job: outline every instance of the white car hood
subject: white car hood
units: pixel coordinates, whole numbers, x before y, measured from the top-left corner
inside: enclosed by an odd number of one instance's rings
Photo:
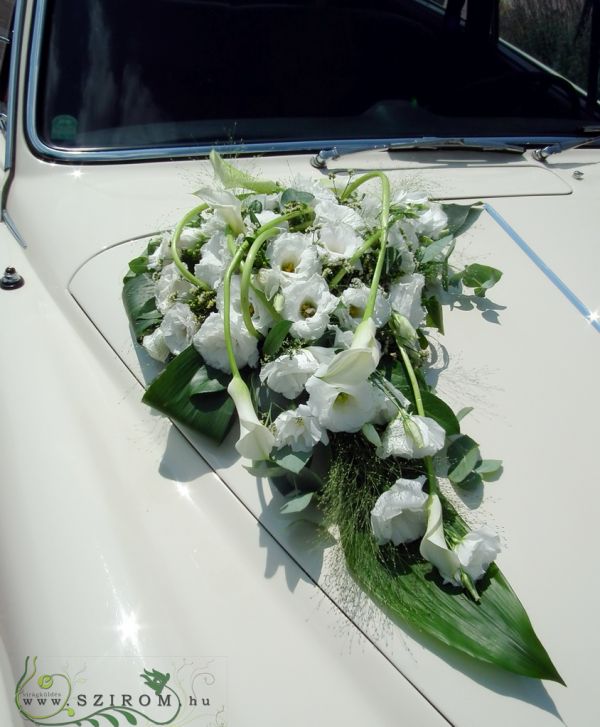
[[[447,349],[450,365],[441,369],[439,391],[453,407],[476,406],[465,429],[480,443],[484,455],[505,460],[502,480],[487,486],[483,505],[466,516],[475,524],[484,520],[501,531],[505,548],[498,562],[524,604],[568,688],[513,676],[455,654],[393,623],[356,590],[341,568],[337,549],[314,543],[303,525],[293,527],[278,513],[278,498],[266,482],[250,477],[233,451],[234,431],[221,448],[191,431],[182,432],[194,449],[177,442],[178,467],[197,473],[206,472],[206,462],[220,477],[209,482],[229,489],[298,564],[301,570],[342,610],[367,638],[440,712],[456,725],[557,724],[591,724],[600,718],[595,692],[594,665],[600,652],[600,633],[590,628],[600,607],[599,588],[589,576],[597,570],[589,539],[596,527],[599,501],[596,472],[597,427],[592,413],[600,407],[600,392],[595,384],[600,350],[600,336],[573,303],[576,298],[594,310],[600,303],[594,271],[600,269],[600,247],[588,244],[597,227],[591,184],[571,182],[570,170],[546,168],[531,162],[482,160],[479,155],[416,155],[400,165],[396,159],[367,154],[351,161],[366,168],[391,167],[392,180],[409,179],[440,199],[482,199],[492,207],[458,243],[463,261],[480,261],[503,269],[504,277],[489,297],[496,304],[467,312],[456,308],[446,315],[446,334],[439,343],[442,362]],[[34,219],[17,201],[8,209],[23,239],[39,240],[44,228],[56,231],[57,238],[35,256],[37,269],[47,265],[50,285],[65,290],[65,271],[71,271],[70,292],[101,336],[141,383],[156,370],[133,340],[121,300],[121,282],[129,260],[141,251],[149,234],[168,227],[195,202],[189,193],[208,180],[206,163],[175,163],[86,168],[73,176],[73,168],[44,169],[34,177],[17,179],[14,200],[22,199],[18,186],[25,185],[30,198],[37,188],[48,195],[48,174],[58,181],[46,202],[44,222]],[[250,161],[250,168],[272,178],[292,179],[295,174],[311,173],[307,157]],[[172,592],[179,600],[187,590],[198,597],[198,589],[179,572],[173,574]],[[148,452],[146,469],[161,468],[161,452]],[[277,552],[267,548],[265,570],[267,577],[279,567],[268,559]],[[131,378],[133,393],[128,399],[128,418],[140,392]],[[188,517],[170,526],[179,529],[200,527]],[[185,537],[190,559],[198,546],[191,535]],[[348,632],[348,649],[371,653],[360,646]],[[585,172],[600,186],[600,174],[596,165]],[[156,509],[153,528],[169,528]],[[189,628],[195,627],[190,612],[177,614]],[[146,421],[149,415],[140,401],[140,417]],[[164,492],[165,512],[173,510]],[[203,572],[193,569],[193,579],[201,579]],[[157,508],[152,494],[147,507]],[[173,458],[168,450],[162,463]],[[288,583],[294,592],[299,581]]]

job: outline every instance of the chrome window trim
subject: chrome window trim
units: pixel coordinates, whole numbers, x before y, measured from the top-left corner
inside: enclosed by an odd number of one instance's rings
[[[10,66],[7,103],[6,136],[4,166],[5,171],[12,169],[14,161],[14,140],[17,120],[18,88],[21,52],[23,40],[23,28],[25,13],[25,0],[16,0],[14,12],[14,18],[10,50]]]
[[[225,154],[308,153],[335,146],[341,150],[349,147],[364,146],[383,146],[406,141],[410,137],[360,138],[343,139],[329,138],[299,141],[261,142],[239,144],[175,146],[111,149],[64,149],[47,145],[38,135],[35,122],[35,108],[38,86],[43,28],[47,0],[36,0],[35,5],[28,70],[25,126],[28,142],[35,153],[43,158],[70,164],[95,163],[160,161],[207,156],[213,148]],[[468,137],[464,140],[480,140],[484,138],[489,141],[531,145],[543,145],[554,141],[573,138],[573,134],[556,135],[484,137],[480,135]],[[17,0],[20,6],[24,5],[24,0]]]

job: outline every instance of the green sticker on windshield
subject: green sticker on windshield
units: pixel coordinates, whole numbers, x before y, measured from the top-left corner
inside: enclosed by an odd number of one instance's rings
[[[78,127],[78,122],[76,118],[70,115],[59,115],[53,118],[51,128],[51,137],[52,141],[73,141],[76,139]]]

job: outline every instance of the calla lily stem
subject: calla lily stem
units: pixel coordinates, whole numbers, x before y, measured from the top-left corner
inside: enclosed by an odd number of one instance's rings
[[[224,298],[223,303],[224,339],[229,363],[233,376],[240,378],[240,373],[235,358],[231,336],[231,277],[248,249],[249,243],[246,242],[240,245],[226,271],[224,278]]]
[[[363,315],[363,321],[368,320],[373,314],[375,306],[379,283],[383,269],[386,251],[390,209],[390,185],[388,177],[383,172],[375,171],[363,175],[347,186],[340,198],[342,202],[350,196],[359,186],[372,179],[378,178],[382,186],[382,207],[380,217],[380,228],[379,232],[380,248],[375,270],[372,281],[369,297]]]
[[[209,207],[205,203],[194,208],[183,217],[177,225],[172,235],[171,248],[171,254],[174,262],[177,268],[183,277],[191,283],[204,290],[211,290],[210,285],[192,274],[181,260],[178,249],[178,242],[184,227],[201,212]]]

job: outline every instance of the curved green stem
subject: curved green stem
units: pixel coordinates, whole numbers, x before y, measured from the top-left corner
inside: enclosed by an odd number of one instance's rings
[[[366,182],[374,178],[380,178],[384,177],[387,179],[386,175],[380,171],[373,171],[360,176],[345,188],[345,189],[340,197],[340,201],[344,201],[346,199],[360,186]]]
[[[363,244],[347,261],[347,265],[339,270],[329,283],[330,287],[336,286],[343,278],[346,275],[347,271],[346,267],[352,265],[361,258],[364,253],[368,251],[377,240],[380,239],[381,231],[379,230],[367,238]]]
[[[375,306],[379,283],[383,269],[387,247],[387,241],[389,218],[390,196],[390,187],[389,180],[385,174],[381,172],[373,173],[380,178],[382,185],[382,206],[380,220],[380,248],[375,270],[373,277],[369,296],[363,316],[363,321],[368,320],[373,314]]]
[[[183,217],[177,225],[172,235],[171,248],[171,254],[175,264],[182,276],[191,283],[204,290],[211,290],[211,287],[204,281],[191,274],[180,258],[178,250],[178,244],[181,233],[186,225],[200,213],[205,210],[209,205],[203,204],[194,208]]]
[[[274,320],[277,321],[282,320],[282,316],[275,308],[273,304],[269,300],[263,291],[251,283],[250,287],[255,295],[260,301],[263,306],[267,309]]]
[[[238,367],[235,358],[231,336],[231,278],[233,273],[237,268],[248,248],[249,243],[244,242],[238,249],[227,269],[224,278],[224,308],[223,312],[224,328],[224,337],[227,355],[233,377],[240,376]]]
[[[267,229],[261,228],[262,232],[260,232],[252,244],[245,259],[241,278],[240,295],[242,314],[244,322],[249,333],[257,338],[260,337],[252,322],[252,317],[250,313],[249,294],[251,279],[255,258],[263,244],[270,238],[278,233],[278,229],[274,227]]]

